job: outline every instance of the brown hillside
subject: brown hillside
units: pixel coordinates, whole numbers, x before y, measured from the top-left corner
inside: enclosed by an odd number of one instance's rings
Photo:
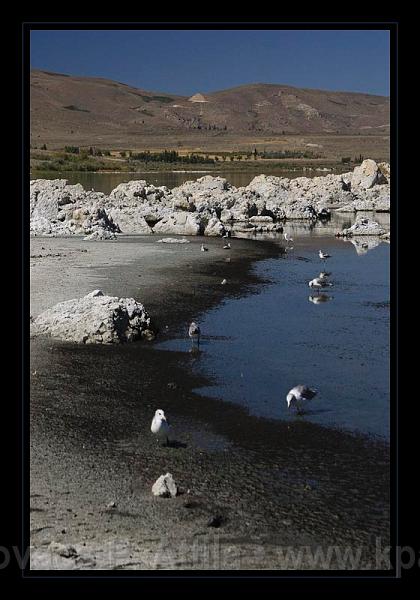
[[[99,78],[79,77],[33,70],[31,74],[30,99],[31,121],[31,143],[36,144],[46,143],[50,148],[66,145],[97,145],[105,147],[126,148],[156,147],[190,145],[214,147],[234,138],[237,143],[249,143],[261,137],[301,134],[314,135],[388,136],[389,132],[389,98],[365,94],[294,88],[289,86],[262,84],[247,85],[208,94],[198,90],[193,96],[206,101],[190,101],[190,97],[142,90],[117,82]]]

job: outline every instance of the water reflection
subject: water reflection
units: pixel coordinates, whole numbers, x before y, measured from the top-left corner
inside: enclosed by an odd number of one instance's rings
[[[327,302],[332,299],[334,297],[324,293],[319,293],[321,294],[311,295],[308,296],[308,300],[314,304],[319,304]]]
[[[356,250],[358,255],[365,255],[369,251],[375,248],[385,241],[378,237],[366,236],[358,236],[360,237],[345,238],[341,238],[344,242],[352,244]]]
[[[196,358],[198,358],[202,352],[199,347],[198,345],[192,345],[189,349],[189,353]]]

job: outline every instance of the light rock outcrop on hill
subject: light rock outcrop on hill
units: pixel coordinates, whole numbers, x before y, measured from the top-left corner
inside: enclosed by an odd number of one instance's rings
[[[58,340],[89,344],[105,344],[129,342],[142,338],[153,339],[154,333],[151,324],[151,319],[143,305],[132,298],[122,298],[106,296],[98,289],[81,298],[66,301],[58,304],[42,313],[31,322],[31,335],[48,335]]]
[[[224,235],[226,231],[255,232],[281,230],[281,223],[285,220],[305,220],[328,219],[332,210],[347,212],[367,211],[390,212],[389,164],[383,163],[379,165],[368,159],[349,173],[310,178],[302,177],[292,179],[262,175],[255,177],[248,186],[237,188],[221,177],[204,176],[194,181],[189,181],[171,190],[164,186],[158,187],[149,184],[143,179],[120,184],[108,195],[92,191],[87,193],[80,184],[69,186],[66,180],[31,180],[30,212],[32,233],[57,235],[84,234],[90,239],[112,239],[116,233],[135,234]]]

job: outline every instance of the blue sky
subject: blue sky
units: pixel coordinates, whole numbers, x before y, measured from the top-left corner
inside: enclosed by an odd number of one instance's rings
[[[274,31],[240,30],[129,30],[33,30],[31,34],[31,67],[75,75],[105,77],[147,90],[189,95],[198,92],[209,92],[249,83],[275,83],[321,89],[350,91],[389,95],[389,32],[379,30],[278,30]]]

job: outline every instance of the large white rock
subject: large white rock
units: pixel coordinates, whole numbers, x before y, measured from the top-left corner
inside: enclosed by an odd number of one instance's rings
[[[118,223],[121,233],[130,234],[146,234],[148,235],[153,233],[151,226],[147,222],[144,216],[144,210],[139,210],[133,207],[117,208],[112,206],[107,208],[107,212],[114,222]]]
[[[97,229],[83,238],[86,241],[97,241],[112,240],[117,238],[117,234],[111,231],[104,229]]]
[[[153,234],[152,227],[156,223],[169,212],[169,207],[172,201],[172,195],[170,190],[164,186],[158,187],[149,184],[144,180],[134,180],[126,183],[122,183],[112,190],[110,196],[104,199],[104,205],[108,213],[113,219],[119,225],[121,232],[132,234]]]
[[[364,193],[357,196],[354,202],[355,210],[360,211],[390,212],[390,184],[376,185],[372,188],[364,191]]]
[[[355,236],[379,236],[385,234],[387,231],[380,225],[375,221],[371,220],[367,218],[360,218],[350,227],[342,230],[341,235],[350,237]]]
[[[199,235],[202,231],[202,224],[200,218],[196,213],[191,213],[182,211],[172,213],[162,219],[154,225],[153,230],[154,233],[164,234],[193,235]]]
[[[379,168],[376,162],[370,159],[365,159],[362,164],[354,169],[351,181],[351,190],[355,191],[358,189],[362,189],[366,190],[372,188],[376,184],[386,183],[386,179]]]
[[[40,314],[31,324],[31,333],[35,335],[48,335],[56,339],[72,342],[90,344],[94,343],[103,344],[130,342],[141,338],[152,339],[154,335],[150,317],[143,305],[132,298],[122,298],[105,296],[101,290],[96,290],[81,298],[62,302]]]
[[[170,473],[166,473],[166,475],[161,475],[152,486],[152,492],[154,496],[167,497],[174,497],[178,494],[178,489],[173,477]]]
[[[211,217],[206,226],[204,231],[204,235],[207,236],[222,236],[224,235],[226,231],[224,226],[222,222],[216,217]]]
[[[166,197],[171,195],[170,190],[165,186],[156,187],[151,184],[147,184],[146,180],[134,180],[120,184],[112,190],[109,196],[109,201],[116,205],[130,204],[137,205],[143,202],[153,202],[158,201]]]
[[[104,209],[103,202],[106,197],[104,194],[96,192],[87,192],[80,184],[74,185],[68,185],[66,180],[50,180],[38,179],[30,181],[30,229],[32,233],[61,235],[80,234],[88,235],[97,230],[115,232],[120,232],[118,227]]]

